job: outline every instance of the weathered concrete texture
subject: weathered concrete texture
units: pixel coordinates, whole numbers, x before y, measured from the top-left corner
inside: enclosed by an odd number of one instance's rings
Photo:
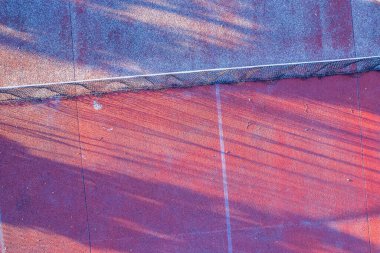
[[[116,0],[110,1],[78,1],[73,9],[74,35],[74,47],[78,79],[97,78],[107,76],[140,74],[252,65],[354,57],[350,1],[306,1],[296,0],[291,2],[274,0],[266,1],[256,1],[248,0],[215,2],[211,1],[123,1]]]
[[[69,4],[67,1],[47,1],[43,0],[33,1],[6,0],[8,1],[1,1],[0,14],[0,87],[5,86],[23,84],[66,81],[74,79],[74,72],[72,58],[72,49],[71,28]]]
[[[380,55],[380,0],[353,0],[352,3],[355,40],[356,52],[357,56],[373,56]]]

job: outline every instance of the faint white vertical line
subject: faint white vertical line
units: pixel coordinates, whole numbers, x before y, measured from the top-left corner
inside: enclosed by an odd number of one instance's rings
[[[216,89],[216,97],[217,107],[218,119],[219,139],[220,147],[220,151],[222,170],[223,183],[224,197],[225,211],[226,217],[227,235],[228,249],[228,253],[233,253],[232,246],[231,228],[230,221],[230,210],[229,206],[228,189],[226,166],[225,152],[224,141],[223,131],[222,120],[222,111],[221,104],[220,89],[219,84],[216,84],[215,91]]]
[[[0,211],[0,243],[1,253],[6,253],[6,247],[4,242],[3,231],[2,223],[1,210]]]

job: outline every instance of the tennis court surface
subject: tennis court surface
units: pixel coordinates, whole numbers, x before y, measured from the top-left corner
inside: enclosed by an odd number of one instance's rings
[[[380,252],[380,6],[379,0],[261,1],[94,0],[26,1],[2,1],[0,9],[0,253],[27,252],[203,252],[271,252],[298,253],[302,252],[367,253]]]
[[[3,252],[88,252],[91,247],[91,252],[230,252],[325,252],[376,252],[380,250],[379,147],[380,140],[379,73],[371,72],[358,76],[337,76],[308,80],[289,79],[271,83],[249,83],[230,85],[221,85],[132,93],[117,93],[100,96],[88,96],[75,99],[52,99],[43,101],[1,105],[1,163],[0,167],[1,201],[1,240]]]

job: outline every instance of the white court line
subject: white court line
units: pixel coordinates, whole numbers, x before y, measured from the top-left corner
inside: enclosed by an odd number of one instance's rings
[[[1,217],[1,210],[0,213],[0,243],[1,253],[6,253],[6,249],[3,236],[2,220]]]
[[[233,253],[232,246],[231,228],[230,221],[230,210],[229,206],[228,189],[227,177],[226,168],[225,149],[224,144],[224,140],[222,124],[222,110],[221,106],[220,89],[219,84],[216,84],[215,88],[216,90],[216,97],[217,107],[218,119],[219,137],[220,149],[221,161],[222,169],[223,185],[224,195],[225,209],[226,217],[227,235],[228,249],[228,253]]]
[[[142,77],[150,77],[170,75],[185,74],[199,73],[206,72],[220,71],[229,70],[236,70],[256,68],[293,65],[306,64],[327,63],[341,61],[350,61],[371,59],[380,58],[380,56],[370,56],[366,57],[360,57],[346,58],[327,60],[296,62],[281,63],[271,64],[255,65],[235,67],[206,69],[185,71],[169,72],[150,74],[133,75],[125,76],[110,77],[94,79],[70,80],[69,81],[57,82],[44,83],[36,84],[27,84],[10,86],[0,87],[0,90],[4,90],[18,88],[27,88],[63,84],[61,85],[68,84],[66,85],[73,84],[90,82],[101,81],[110,81],[114,80],[115,81],[123,79],[130,79]]]

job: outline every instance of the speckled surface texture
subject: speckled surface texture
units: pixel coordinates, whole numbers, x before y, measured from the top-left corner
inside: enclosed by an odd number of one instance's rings
[[[234,1],[214,1],[138,0],[124,1],[117,0],[65,1],[36,1],[25,3],[19,0],[3,1],[0,11],[0,86],[54,82],[142,74],[151,74],[165,72],[292,62],[322,60],[360,56],[379,55],[379,1],[353,0],[351,5],[350,0],[328,1],[275,0],[261,1],[246,0]]]
[[[369,56],[380,55],[380,0],[352,0],[353,10],[353,18],[355,37],[356,52],[357,56]]]
[[[70,12],[68,1],[52,1],[38,0],[34,1],[8,0],[6,1],[1,1],[0,14],[0,86],[4,86],[37,83],[55,82],[71,80],[74,78],[74,70],[73,66]]]
[[[130,1],[126,2],[117,0],[109,1],[98,0],[89,2],[78,2],[73,9],[74,35],[74,46],[77,68],[77,79],[117,75],[128,75],[239,66],[343,58],[354,56],[352,31],[351,10],[349,0],[332,3],[328,1],[294,1],[290,2],[274,0],[266,1],[254,1],[248,0],[215,2],[211,1]]]

